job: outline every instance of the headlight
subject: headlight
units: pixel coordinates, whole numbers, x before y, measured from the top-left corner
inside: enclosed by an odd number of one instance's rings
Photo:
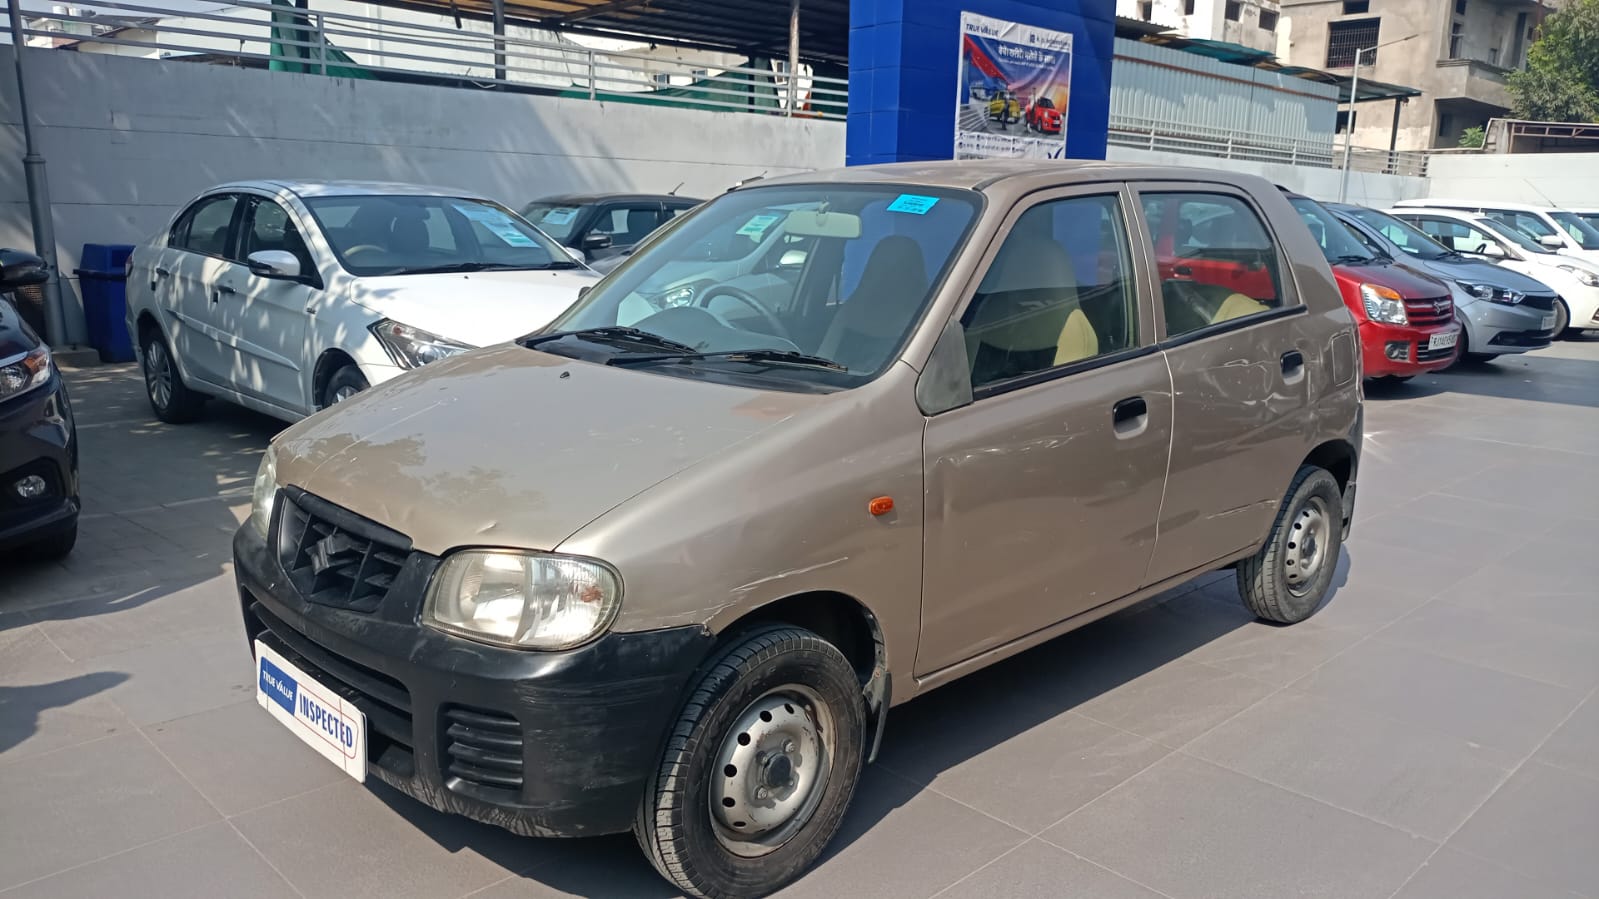
[[[1509,305],[1519,304],[1524,298],[1524,294],[1515,290],[1474,282],[1460,280],[1455,282],[1471,296],[1477,299]]]
[[[499,550],[464,550],[448,556],[433,580],[426,604],[425,620],[434,627],[474,639],[517,648],[552,650],[569,648],[588,641],[610,625],[620,604],[621,578],[609,567],[594,561],[556,555]]]
[[[45,384],[49,379],[51,368],[51,354],[48,346],[41,346],[18,357],[14,357],[0,365],[0,401],[4,401],[20,395]]]
[[[474,348],[473,347],[435,335],[429,332],[390,320],[385,319],[371,325],[369,329],[377,338],[395,364],[403,368],[415,368]]]
[[[253,483],[252,500],[251,523],[260,535],[265,537],[269,529],[278,486],[276,472],[276,448],[269,444],[263,456]]]
[[[1578,279],[1581,284],[1592,287],[1599,286],[1599,276],[1587,269],[1569,265],[1558,265],[1559,268],[1572,274]]]
[[[692,302],[696,294],[695,286],[684,286],[646,298],[650,303],[659,309],[663,309],[684,306]]]
[[[1375,322],[1402,325],[1409,324],[1403,300],[1397,292],[1384,286],[1368,283],[1360,285],[1360,292],[1368,319]]]

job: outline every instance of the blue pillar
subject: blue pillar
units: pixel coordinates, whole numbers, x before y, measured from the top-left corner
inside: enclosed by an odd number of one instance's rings
[[[1114,0],[851,0],[849,101],[846,157],[849,165],[952,158],[961,50],[961,15],[963,11],[1074,35],[1065,156],[1080,159],[1105,158],[1114,38]]]

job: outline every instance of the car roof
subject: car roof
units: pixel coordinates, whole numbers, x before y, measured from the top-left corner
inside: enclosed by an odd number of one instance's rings
[[[675,202],[695,204],[703,201],[699,199],[680,195],[640,193],[619,193],[608,193],[566,194],[542,197],[531,201],[535,203],[544,203],[566,205],[589,205],[604,202],[631,202],[636,201],[665,202]]]
[[[1545,212],[1560,209],[1555,206],[1504,201],[1443,198],[1399,200],[1394,206],[1402,208],[1421,206],[1436,208],[1449,208],[1470,210],[1483,209],[1499,209],[1532,212]]]
[[[978,160],[909,162],[859,166],[761,179],[736,189],[754,190],[773,185],[833,184],[874,184],[972,190],[1012,197],[1050,187],[1109,181],[1168,181],[1218,183],[1259,193],[1272,189],[1271,183],[1258,176],[1215,169],[1077,160],[982,159]]]
[[[482,197],[479,193],[435,186],[394,182],[355,180],[309,180],[266,179],[231,182],[214,187],[209,192],[243,189],[250,189],[268,192],[288,192],[303,198],[311,197],[381,195],[437,196],[463,198]]]

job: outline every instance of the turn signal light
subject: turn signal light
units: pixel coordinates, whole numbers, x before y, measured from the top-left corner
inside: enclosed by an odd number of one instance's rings
[[[868,508],[870,513],[874,516],[883,516],[893,511],[894,507],[894,502],[892,498],[888,496],[881,496],[873,499],[869,502]]]

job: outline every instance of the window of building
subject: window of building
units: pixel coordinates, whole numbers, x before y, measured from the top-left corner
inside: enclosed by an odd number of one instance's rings
[[[1266,312],[1282,306],[1277,251],[1259,216],[1239,197],[1221,194],[1183,193],[1147,193],[1141,198],[1158,266],[1167,337],[1175,337],[1222,322]]]
[[[1453,116],[1448,113],[1441,113],[1438,118],[1438,138],[1446,137],[1452,134],[1454,129],[1454,123]]]
[[[1184,15],[1191,16],[1195,14],[1196,8],[1196,0],[1184,0],[1183,11]]]
[[[1147,22],[1153,20],[1153,0],[1141,0],[1138,5],[1140,19]]]
[[[1348,15],[1363,14],[1369,12],[1370,4],[1370,0],[1344,0],[1342,6],[1344,15]]]
[[[1465,15],[1467,7],[1467,0],[1454,0],[1454,10],[1457,15]]]
[[[665,73],[657,73],[653,75],[653,81],[657,87],[670,87],[672,84],[672,75]]]
[[[1224,13],[1226,20],[1236,22],[1241,20],[1242,3],[1238,0],[1227,0],[1224,9]]]
[[[1448,58],[1453,59],[1461,58],[1461,54],[1463,38],[1463,23],[1457,21],[1451,24],[1449,44],[1449,49]]]
[[[1356,54],[1363,50],[1367,51],[1361,55],[1360,63],[1367,64],[1375,63],[1376,53],[1373,49],[1378,43],[1380,19],[1371,18],[1358,20],[1330,22],[1326,64],[1327,68],[1348,68],[1354,66]]]
[[[1259,20],[1260,27],[1265,30],[1271,32],[1275,32],[1277,28],[1279,19],[1279,12],[1262,8],[1260,11]]]

